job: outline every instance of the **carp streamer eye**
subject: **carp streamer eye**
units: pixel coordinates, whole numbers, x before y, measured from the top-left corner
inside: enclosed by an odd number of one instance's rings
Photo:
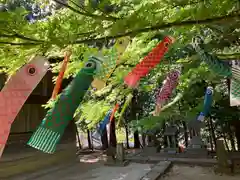
[[[96,66],[95,62],[88,62],[85,64],[85,68],[95,68]]]
[[[123,44],[123,41],[120,41],[119,43],[120,45]]]
[[[212,93],[212,90],[211,89],[207,89],[207,92],[205,92],[209,95],[213,94]]]
[[[36,69],[33,65],[29,65],[27,69],[27,73],[32,76],[36,74]]]
[[[177,72],[173,72],[171,75],[172,80],[173,79],[176,79],[178,77],[178,73]]]
[[[168,47],[169,45],[168,41],[167,43],[166,41],[164,44],[165,47]]]

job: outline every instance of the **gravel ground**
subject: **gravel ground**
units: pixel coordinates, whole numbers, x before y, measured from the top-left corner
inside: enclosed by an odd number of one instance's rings
[[[193,167],[180,165],[174,165],[172,169],[171,169],[169,173],[167,173],[163,179],[164,180],[240,180],[240,175],[236,176],[220,175],[218,175],[213,172],[213,168],[202,167],[196,166]]]

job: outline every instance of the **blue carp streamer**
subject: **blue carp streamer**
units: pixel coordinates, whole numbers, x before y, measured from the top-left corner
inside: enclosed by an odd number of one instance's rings
[[[109,110],[106,115],[104,119],[99,123],[98,130],[98,131],[101,135],[106,126],[109,122],[111,114],[112,114],[112,110]]]
[[[202,111],[198,117],[198,120],[203,121],[205,116],[207,116],[209,113],[211,108],[213,95],[213,88],[211,87],[207,87],[205,94],[204,103],[203,111]]]

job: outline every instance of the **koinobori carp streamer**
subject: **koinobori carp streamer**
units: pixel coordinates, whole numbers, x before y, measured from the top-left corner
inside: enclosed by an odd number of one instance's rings
[[[83,68],[80,70],[72,81],[62,93],[55,103],[53,108],[48,111],[46,115],[41,124],[36,131],[29,140],[28,145],[42,151],[46,153],[55,153],[56,146],[63,134],[65,129],[70,121],[72,120],[75,112],[83,98],[86,92],[89,88],[93,80],[93,75],[95,74],[97,67],[97,63],[94,58],[90,58]]]
[[[204,102],[203,111],[201,112],[197,119],[200,121],[203,121],[205,117],[209,114],[212,104],[213,92],[213,88],[209,86],[209,88],[208,86],[205,93]]]
[[[146,76],[157,64],[159,64],[162,58],[167,51],[169,46],[169,45],[173,43],[173,39],[167,36],[167,37],[164,38],[163,41],[158,44],[148,55],[144,57],[142,61],[138,64],[136,66],[124,79],[125,85],[126,83],[129,87],[134,88],[136,87],[138,83],[141,78]]]
[[[161,110],[161,106],[168,100],[171,95],[173,90],[177,87],[180,75],[180,71],[176,70],[172,70],[167,76],[163,83],[163,84],[157,96],[156,105],[155,114],[157,115]]]
[[[11,126],[24,104],[32,92],[36,87],[42,79],[48,70],[50,65],[46,58],[41,56],[35,56],[29,63],[25,65],[21,68],[13,75],[10,78],[5,85],[0,93],[0,119],[1,117],[0,126],[0,157],[1,157],[10,132]]]

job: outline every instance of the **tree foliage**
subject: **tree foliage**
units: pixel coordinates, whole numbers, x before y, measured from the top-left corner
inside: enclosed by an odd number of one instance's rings
[[[40,9],[47,9],[54,2],[61,6],[50,16],[44,16],[44,19],[33,22],[26,21],[26,16],[31,10],[20,5],[10,11],[0,11],[0,64],[4,72],[11,74],[28,61],[29,57],[35,54],[41,54],[49,57],[54,56],[62,56],[63,50],[70,47],[73,53],[65,77],[74,76],[90,55],[110,55],[112,49],[107,45],[119,37],[130,36],[132,41],[121,58],[121,61],[108,81],[108,86],[100,91],[90,90],[78,111],[82,114],[79,121],[86,121],[89,128],[94,127],[104,116],[107,111],[118,101],[124,102],[125,98],[131,91],[123,86],[123,77],[166,35],[172,36],[176,40],[160,64],[146,77],[142,79],[138,89],[141,105],[138,120],[132,119],[133,123],[148,129],[154,127],[157,123],[167,119],[191,119],[196,117],[197,113],[201,111],[205,89],[208,84],[215,87],[214,100],[216,107],[225,91],[225,80],[210,70],[207,65],[202,62],[191,46],[192,38],[197,35],[203,35],[208,52],[223,60],[232,60],[240,57],[239,47],[240,43],[240,6],[238,0],[211,0],[207,1],[199,0],[153,0],[149,1],[143,0],[101,0],[93,6],[92,1],[82,1],[74,0],[64,1],[58,0],[50,1],[46,0],[38,2]],[[155,105],[154,98],[154,91],[159,88],[168,71],[175,68],[181,68],[180,82],[169,101],[170,103],[178,93],[182,94],[182,98],[161,113],[160,117],[152,117],[150,114]],[[60,69],[61,63],[52,64],[52,69],[55,73]],[[0,1],[4,4],[9,4],[11,1]]]

